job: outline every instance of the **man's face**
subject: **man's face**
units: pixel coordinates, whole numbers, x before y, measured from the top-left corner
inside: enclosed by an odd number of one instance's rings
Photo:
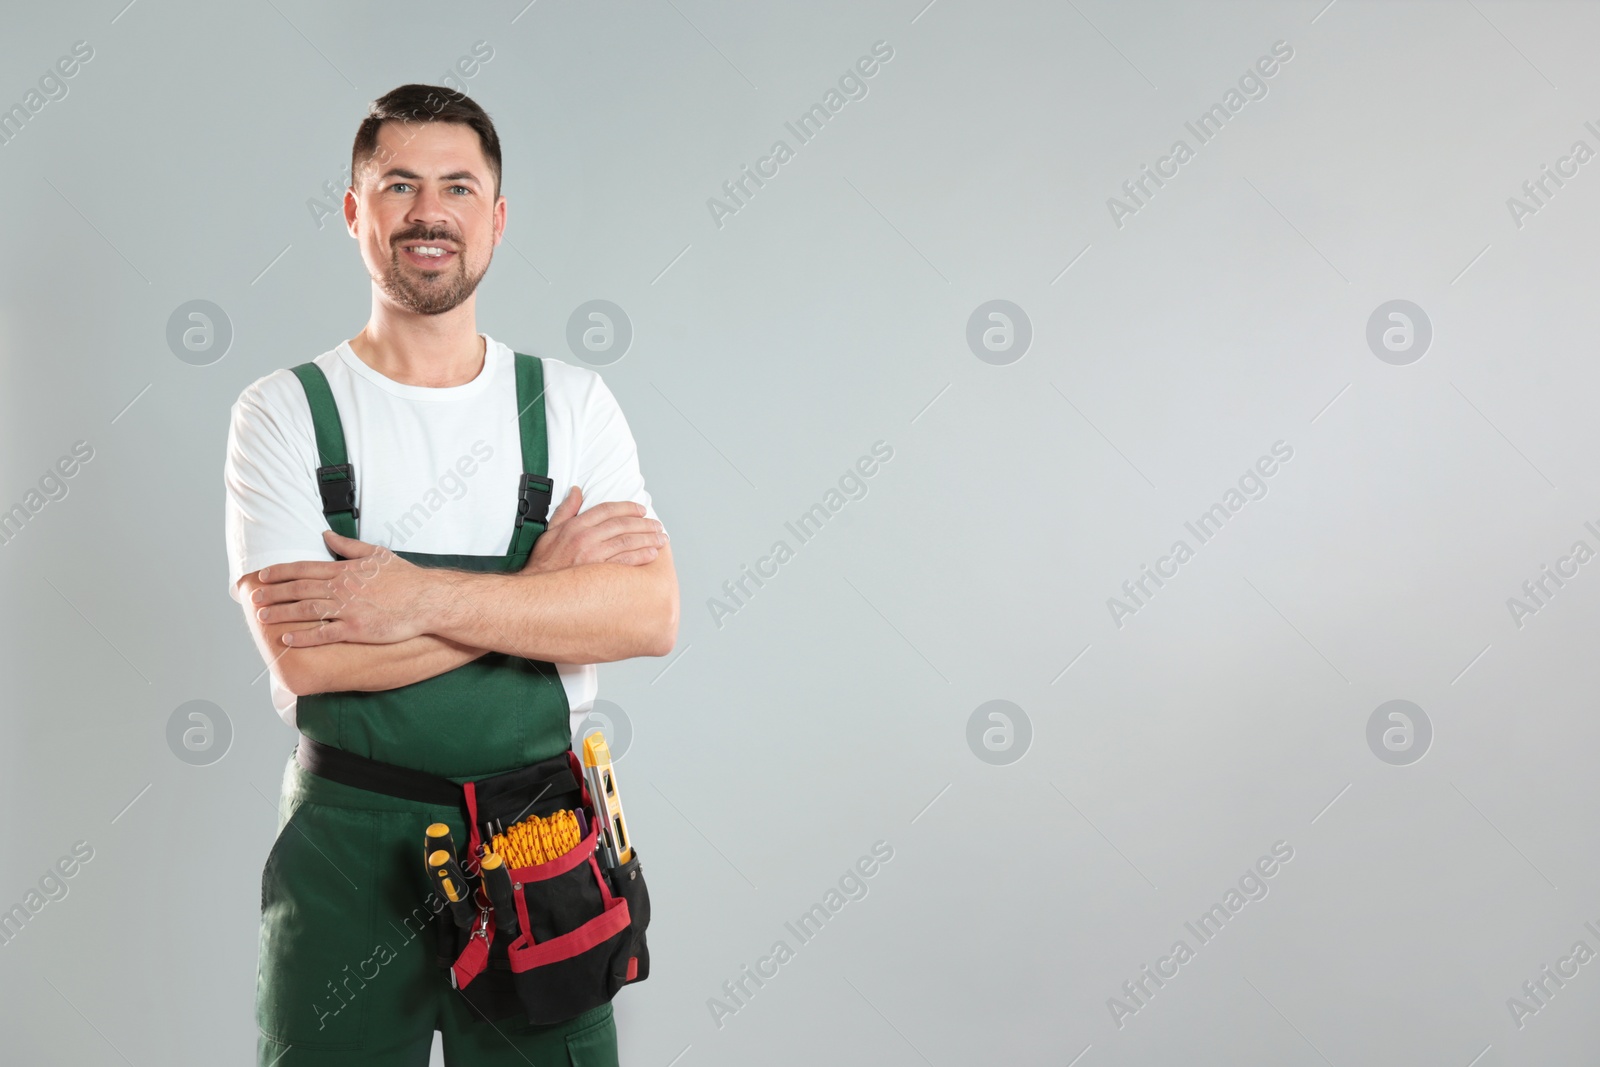
[[[449,311],[470,298],[487,270],[504,227],[505,199],[494,197],[494,179],[474,129],[460,123],[385,121],[379,129],[376,149],[357,180],[358,195],[345,197],[345,214],[371,276],[391,302],[415,314],[434,315]],[[433,256],[418,249],[438,250]]]

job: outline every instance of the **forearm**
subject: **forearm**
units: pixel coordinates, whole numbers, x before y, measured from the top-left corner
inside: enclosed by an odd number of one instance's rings
[[[429,632],[461,644],[508,653],[539,661],[569,663],[611,662],[637,656],[664,656],[675,643],[678,618],[677,584],[669,556],[665,554],[645,566],[595,562],[546,572],[495,573],[439,571],[441,583],[430,617]]]
[[[279,684],[298,696],[335,691],[384,691],[431,678],[482,656],[487,651],[429,633],[387,644],[342,642],[300,647],[284,644],[285,635],[322,626],[321,621],[262,622],[253,597],[264,584],[254,571],[240,579],[241,598],[248,627],[260,653]]]
[[[432,634],[426,634],[389,644],[365,644],[342,642],[291,650],[288,655],[301,658],[297,668],[297,695],[342,691],[385,691],[432,678],[480,657],[488,651],[483,648],[472,647]]]

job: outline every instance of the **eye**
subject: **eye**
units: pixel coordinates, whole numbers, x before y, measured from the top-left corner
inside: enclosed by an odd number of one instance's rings
[[[398,190],[403,186],[409,188],[409,183],[403,182],[395,182],[389,187],[390,191],[394,191]]]
[[[468,187],[460,184],[450,187],[453,189],[459,189],[469,194],[473,191]]]

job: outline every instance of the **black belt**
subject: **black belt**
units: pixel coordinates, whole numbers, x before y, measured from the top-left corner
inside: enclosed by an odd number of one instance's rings
[[[295,752],[296,761],[306,772],[349,786],[416,802],[444,806],[465,806],[463,785],[432,773],[382,762],[322,743],[301,734]],[[580,791],[566,752],[538,763],[474,781],[480,807],[489,796],[504,799],[512,793],[525,795],[528,809],[537,813],[575,805],[561,802]]]

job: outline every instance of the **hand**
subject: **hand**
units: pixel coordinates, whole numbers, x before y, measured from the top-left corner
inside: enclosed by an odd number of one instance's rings
[[[429,612],[440,594],[435,576],[384,548],[326,530],[323,535],[330,551],[347,558],[342,561],[302,561],[272,565],[257,574],[263,584],[251,597],[261,623],[277,623],[322,620],[319,627],[288,631],[283,636],[284,643],[293,647],[307,647],[343,641],[371,644],[392,644],[425,633]]]
[[[537,573],[563,569],[582,564],[608,562],[630,565],[642,565],[655,559],[666,539],[662,524],[645,516],[644,506],[630,501],[604,502],[580,514],[582,490],[574,485],[550,517],[546,530],[538,540],[522,573]]]

